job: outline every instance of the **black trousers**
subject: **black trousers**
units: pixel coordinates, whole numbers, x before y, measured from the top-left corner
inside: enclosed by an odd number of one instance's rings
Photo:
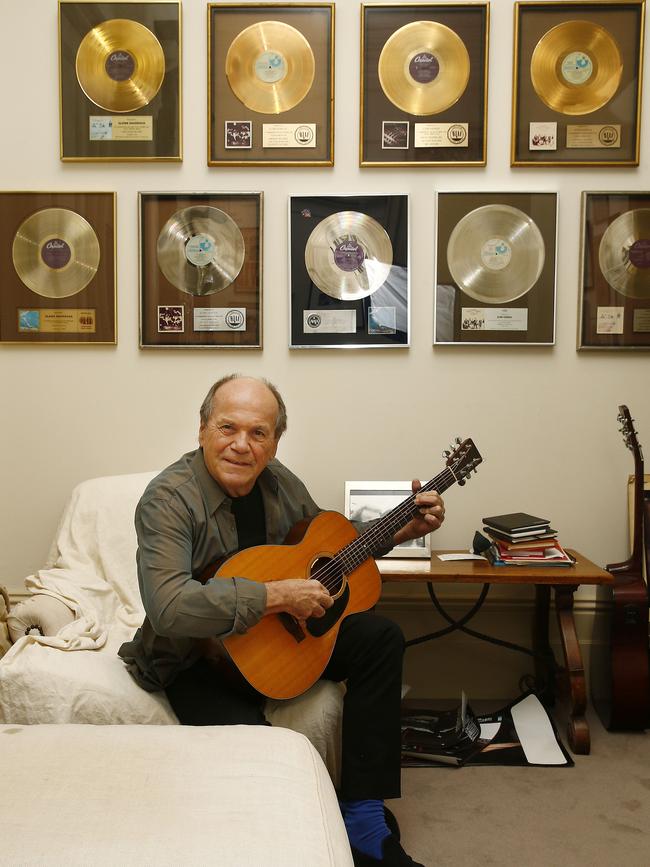
[[[332,656],[322,677],[334,681],[346,681],[342,733],[342,774],[340,795],[343,800],[396,798],[400,796],[400,708],[404,638],[400,629],[393,621],[370,612],[351,615],[343,620]],[[248,696],[229,686],[205,660],[201,659],[190,668],[180,673],[166,690],[171,706],[183,725],[267,724],[263,711],[265,697],[253,691]]]

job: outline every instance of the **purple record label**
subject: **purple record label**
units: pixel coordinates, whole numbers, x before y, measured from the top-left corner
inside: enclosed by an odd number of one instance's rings
[[[436,57],[428,51],[422,51],[414,55],[409,64],[409,72],[412,78],[418,83],[425,84],[434,80],[438,75],[440,70],[440,66]]]
[[[352,272],[358,270],[362,265],[365,258],[365,253],[363,247],[357,242],[351,239],[348,239],[337,245],[334,249],[334,259],[335,263],[340,270],[347,272]]]
[[[67,242],[59,238],[52,238],[43,244],[41,251],[41,257],[44,263],[49,267],[53,269],[59,269],[65,267],[71,259],[71,250]]]
[[[637,268],[646,268],[650,267],[650,239],[639,239],[633,243],[629,251],[629,261]]]
[[[131,78],[135,70],[135,61],[133,57],[129,52],[122,50],[118,50],[111,53],[107,58],[105,64],[105,68],[106,72],[111,79],[117,82],[125,81]]]

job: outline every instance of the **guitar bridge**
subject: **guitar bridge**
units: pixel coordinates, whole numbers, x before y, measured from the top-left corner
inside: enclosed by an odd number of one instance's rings
[[[296,618],[286,612],[281,612],[277,615],[287,632],[299,643],[305,639],[306,635]]]

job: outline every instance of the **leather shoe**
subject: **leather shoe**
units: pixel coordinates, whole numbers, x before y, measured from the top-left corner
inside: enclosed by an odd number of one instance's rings
[[[353,846],[351,848],[354,863],[355,867],[426,867],[419,862],[415,862],[404,850],[395,836],[391,834],[382,841],[383,849],[383,857],[379,859],[374,858],[360,851]]]
[[[391,810],[384,804],[384,813],[386,824],[388,828],[396,839],[400,841],[401,837],[401,833],[397,819]]]

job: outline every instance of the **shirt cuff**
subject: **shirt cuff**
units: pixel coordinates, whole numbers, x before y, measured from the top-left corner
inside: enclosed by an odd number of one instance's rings
[[[233,632],[241,634],[245,632],[262,618],[266,605],[267,592],[264,583],[236,577],[232,579],[234,584],[236,597],[235,614],[233,625]]]

